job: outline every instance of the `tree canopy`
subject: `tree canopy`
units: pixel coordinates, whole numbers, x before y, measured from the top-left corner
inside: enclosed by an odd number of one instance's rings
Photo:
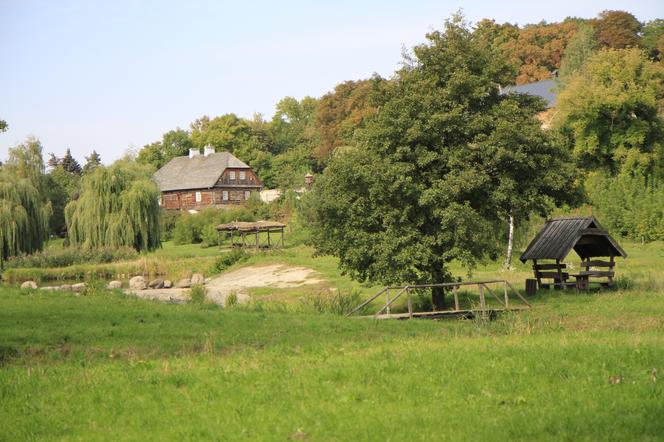
[[[99,166],[91,173],[83,177],[81,184],[81,193],[78,199],[72,201],[65,208],[68,236],[71,243],[92,247],[109,246],[113,247],[129,246],[141,251],[152,250],[160,246],[160,236],[159,223],[160,211],[158,200],[160,192],[150,178],[151,170],[129,161],[121,160],[109,167]]]
[[[400,72],[386,102],[359,133],[357,147],[335,156],[316,184],[310,213],[313,242],[318,252],[339,257],[341,268],[357,279],[383,282],[434,283],[450,280],[449,261],[458,260],[472,268],[479,260],[497,255],[497,232],[508,214],[517,211],[526,218],[534,211],[545,215],[555,203],[571,197],[569,183],[574,181],[565,150],[541,129],[535,114],[543,109],[543,102],[529,97],[499,94],[498,81],[511,67],[483,38],[474,35],[460,16],[454,16],[443,29],[427,35],[428,42],[414,48],[412,57]],[[434,303],[441,308],[443,301],[441,290],[434,290]]]

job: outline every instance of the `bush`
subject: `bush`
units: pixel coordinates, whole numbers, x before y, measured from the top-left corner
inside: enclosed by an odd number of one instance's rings
[[[176,223],[180,216],[180,213],[176,211],[170,211],[162,210],[160,218],[160,223],[161,239],[164,241],[169,241],[173,239],[174,232]]]
[[[236,263],[247,260],[249,257],[248,253],[241,249],[233,249],[231,252],[225,253],[218,257],[215,263],[215,272],[222,272],[228,268]]]
[[[205,286],[201,285],[196,284],[198,285],[192,285],[190,291],[191,302],[194,303],[201,304],[205,301],[206,295],[206,291]]]
[[[226,308],[230,308],[236,306],[238,303],[238,298],[236,292],[232,291],[227,297],[225,302],[225,306]]]
[[[29,255],[24,255],[10,258],[5,264],[7,268],[37,268],[66,267],[81,264],[98,264],[132,260],[137,259],[139,254],[134,248],[125,246],[123,247],[110,247],[94,248],[70,246],[59,249],[51,249]]]
[[[359,292],[352,290],[344,294],[342,291],[330,292],[324,292],[317,295],[308,296],[302,299],[302,305],[305,309],[313,310],[318,313],[329,314],[344,315],[350,312],[364,301]],[[366,306],[357,313],[360,314],[366,314],[367,307]]]
[[[201,243],[205,246],[213,246],[219,244],[217,232],[215,228],[218,224],[228,223],[234,221],[255,221],[256,217],[248,207],[239,207],[231,209],[222,209],[208,208],[198,213],[192,214],[187,212],[183,213],[177,218],[173,231],[173,240],[177,245],[188,244],[196,244]]]

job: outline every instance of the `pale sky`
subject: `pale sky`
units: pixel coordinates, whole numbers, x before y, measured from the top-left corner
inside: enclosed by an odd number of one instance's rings
[[[561,20],[568,16],[590,18],[607,9],[628,10],[643,22],[664,16],[664,3],[660,1],[490,1],[391,1],[387,0],[353,1],[160,1],[138,0],[96,1],[60,1],[0,0],[0,118],[8,122],[10,130],[0,135],[0,160],[6,159],[8,149],[32,134],[41,140],[45,151],[61,156],[68,147],[79,161],[96,148],[105,164],[114,161],[129,148],[139,149],[175,127],[187,128],[192,121],[204,115],[215,116],[231,112],[248,118],[257,111],[269,119],[277,102],[284,97],[321,96],[342,81],[366,78],[375,73],[388,77],[399,67],[402,50],[422,42],[427,31],[441,28],[445,19],[461,8],[472,23],[482,18],[521,24]]]

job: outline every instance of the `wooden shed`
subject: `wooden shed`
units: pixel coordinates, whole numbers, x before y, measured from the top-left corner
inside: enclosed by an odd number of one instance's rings
[[[551,286],[559,288],[571,286],[580,289],[586,289],[591,279],[596,280],[603,286],[612,286],[614,275],[615,257],[626,257],[627,255],[619,245],[599,223],[595,217],[565,217],[548,220],[520,257],[521,262],[533,260],[533,268],[538,288],[547,288]],[[573,249],[581,259],[578,273],[570,274],[567,264],[562,263]],[[607,257],[609,261],[597,259]],[[551,280],[554,282],[542,282],[542,280]],[[570,282],[570,276],[576,279]]]
[[[284,246],[284,230],[288,225],[273,221],[262,220],[254,222],[241,222],[237,221],[216,226],[216,229],[219,233],[224,232],[230,235],[231,247],[241,247],[245,248],[250,247],[257,249],[262,248],[275,248]],[[274,240],[271,239],[271,235],[280,234],[280,238],[273,236]],[[261,240],[262,232],[266,237]]]

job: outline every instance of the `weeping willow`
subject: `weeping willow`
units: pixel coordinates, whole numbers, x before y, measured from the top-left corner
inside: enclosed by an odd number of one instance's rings
[[[108,167],[99,167],[92,173],[83,178],[80,197],[66,205],[65,216],[70,243],[92,247],[111,246],[109,247],[130,246],[139,251],[152,250],[160,246],[159,216],[160,210],[158,203],[159,191],[154,183],[135,171],[131,166],[123,163]]]
[[[3,168],[0,172],[0,263],[1,266],[8,257],[24,253],[31,253],[41,249],[44,243],[48,239],[49,225],[49,220],[51,213],[51,206],[42,196],[30,179],[21,177]]]

